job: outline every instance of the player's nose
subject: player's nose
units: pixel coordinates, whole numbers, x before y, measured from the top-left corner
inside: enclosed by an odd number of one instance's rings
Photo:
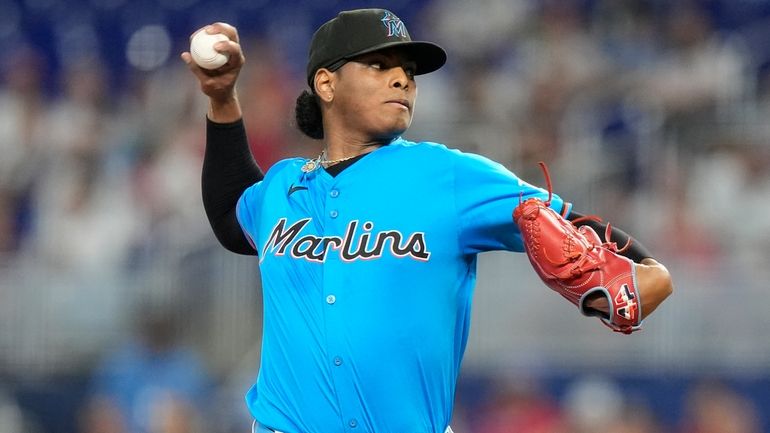
[[[409,87],[409,77],[403,66],[396,66],[391,69],[392,76],[391,81],[391,86],[397,88],[405,88]]]

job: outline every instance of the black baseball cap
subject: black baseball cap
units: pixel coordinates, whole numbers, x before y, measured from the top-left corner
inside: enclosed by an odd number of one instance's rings
[[[313,80],[317,70],[324,67],[334,72],[352,58],[360,55],[393,47],[402,48],[416,65],[415,75],[424,74],[438,70],[446,61],[446,52],[439,45],[429,42],[412,40],[403,22],[393,13],[384,9],[369,8],[344,11],[322,25],[314,34],[310,46],[307,73],[308,84],[313,88]]]

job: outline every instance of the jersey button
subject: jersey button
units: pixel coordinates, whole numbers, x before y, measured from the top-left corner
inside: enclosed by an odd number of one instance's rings
[[[330,196],[333,198],[335,198],[339,196],[339,191],[335,189],[330,191]]]
[[[350,419],[348,425],[352,428],[356,428],[357,426],[357,420],[355,419]]]
[[[341,357],[337,356],[336,356],[333,361],[336,366],[340,366],[342,363],[343,362]]]
[[[327,305],[328,304],[333,304],[336,302],[336,298],[335,295],[328,295],[326,298]]]
[[[331,218],[337,218],[338,214],[339,213],[335,210],[332,210],[330,213]]]

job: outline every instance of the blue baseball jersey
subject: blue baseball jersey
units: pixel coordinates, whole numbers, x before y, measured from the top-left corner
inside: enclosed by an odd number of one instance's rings
[[[548,193],[521,180],[501,165],[483,157],[458,151],[433,143],[415,143],[399,138],[367,155],[334,177],[321,168],[305,173],[300,169],[308,161],[300,158],[284,160],[271,167],[263,180],[244,191],[237,205],[237,217],[246,235],[257,250],[263,286],[264,321],[261,365],[256,383],[245,397],[253,416],[262,424],[287,433],[443,433],[450,421],[457,379],[468,335],[478,253],[493,250],[524,251],[520,235],[511,213],[520,201],[535,196],[546,200]],[[566,214],[568,205],[555,195],[550,206]]]

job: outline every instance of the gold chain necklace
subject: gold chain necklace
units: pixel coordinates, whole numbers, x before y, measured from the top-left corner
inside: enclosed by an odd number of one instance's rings
[[[302,166],[301,170],[305,173],[311,172],[320,166],[328,167],[328,166],[351,159],[359,155],[350,156],[333,160],[326,160],[326,150],[323,150],[316,159],[309,160]]]

